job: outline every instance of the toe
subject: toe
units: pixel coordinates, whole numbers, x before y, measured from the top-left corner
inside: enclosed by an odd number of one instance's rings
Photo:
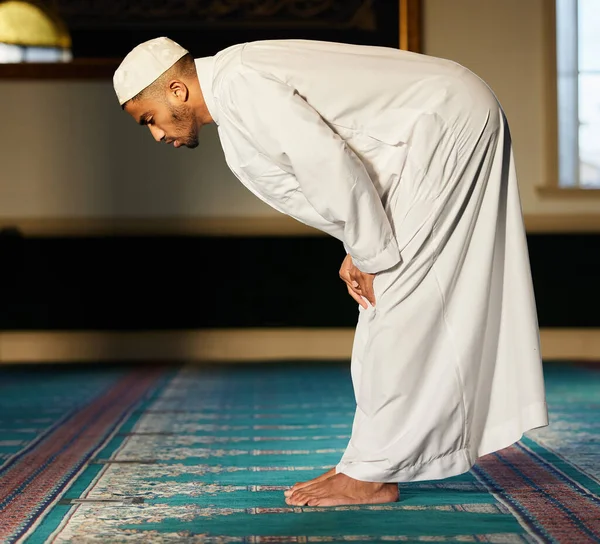
[[[302,506],[306,505],[309,499],[309,498],[306,494],[295,492],[290,499],[290,504],[296,506]]]
[[[303,487],[302,482],[297,482],[287,490],[283,493],[287,496],[291,496],[292,493],[296,491],[302,487]]]

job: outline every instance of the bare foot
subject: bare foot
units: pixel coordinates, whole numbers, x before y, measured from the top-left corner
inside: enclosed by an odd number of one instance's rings
[[[365,504],[377,504],[395,502],[399,500],[398,486],[394,483],[382,483],[358,481],[340,473],[293,492],[285,501],[288,505],[301,506],[331,506]]]
[[[284,496],[289,497],[293,492],[321,481],[330,478],[336,474],[336,468],[334,467],[325,473],[311,480],[305,482],[301,482],[297,483],[288,490],[284,491]]]

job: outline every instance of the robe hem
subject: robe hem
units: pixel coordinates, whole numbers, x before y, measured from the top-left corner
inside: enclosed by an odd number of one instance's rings
[[[476,462],[479,457],[507,448],[520,440],[525,432],[548,425],[547,405],[544,401],[529,405],[523,409],[519,416],[495,427],[487,433],[478,448],[474,448],[468,445],[461,449],[436,458],[431,461],[417,464],[397,470],[391,469],[383,469],[367,462],[348,462],[341,461],[336,467],[336,473],[342,473],[356,480],[370,482],[394,483],[444,479],[468,472]]]
[[[534,429],[549,425],[547,403],[543,401],[535,403],[529,405],[522,410],[518,416],[485,432],[481,440],[475,456],[480,457],[498,451],[515,443],[521,439],[524,433]]]

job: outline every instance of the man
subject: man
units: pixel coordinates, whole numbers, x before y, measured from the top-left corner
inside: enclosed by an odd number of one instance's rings
[[[317,506],[390,502],[398,500],[398,482],[445,478],[468,471],[479,457],[514,444],[525,431],[548,424],[534,297],[509,131],[501,106],[486,85],[471,72],[454,62],[394,49],[297,40],[248,43],[229,47],[212,57],[193,59],[186,50],[165,37],[136,46],[115,73],[114,86],[121,106],[159,141],[194,148],[202,125],[215,122],[228,165],[241,182],[259,198],[280,211],[339,239],[348,251],[339,274],[360,306],[350,369],[357,403],[351,439],[338,465],[316,480],[297,484],[285,493],[287,504]]]

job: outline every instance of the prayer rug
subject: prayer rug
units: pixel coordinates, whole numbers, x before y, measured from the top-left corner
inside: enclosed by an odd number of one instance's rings
[[[354,407],[348,364],[311,363],[201,366],[105,366],[7,367],[0,370],[0,543],[242,543],[317,542],[556,542],[561,543],[600,542],[600,367],[546,363],[545,368],[551,426],[528,433],[518,444],[480,460],[470,473],[445,480],[400,485],[400,501],[394,504],[324,508],[287,506],[282,492],[293,483],[315,477],[336,464],[349,438]]]

